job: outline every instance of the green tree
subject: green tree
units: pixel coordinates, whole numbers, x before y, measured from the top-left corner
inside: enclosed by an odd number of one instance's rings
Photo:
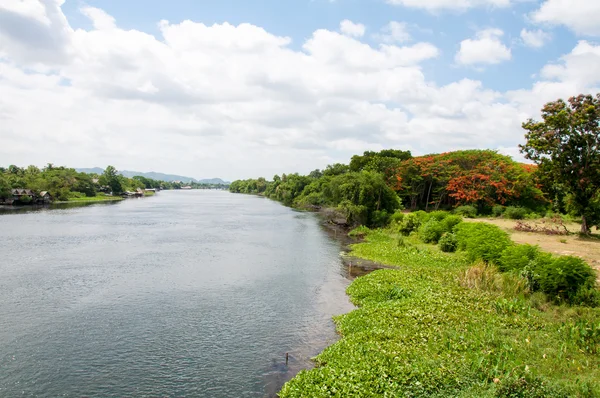
[[[109,186],[113,194],[120,194],[124,191],[119,177],[118,172],[115,167],[109,165],[106,168],[102,176],[103,178],[103,185]]]
[[[3,199],[8,198],[12,196],[11,192],[11,188],[6,178],[1,174],[0,175],[0,199]]]
[[[525,136],[527,144],[519,146],[526,157],[540,165],[540,171],[551,176],[555,182],[563,186],[570,196],[572,208],[582,217],[581,233],[589,234],[591,225],[600,226],[600,213],[594,203],[600,192],[600,93],[595,96],[589,95],[580,95],[569,99],[568,104],[562,100],[547,103],[542,110],[542,121],[535,121],[531,119],[524,123],[523,128],[528,131]]]

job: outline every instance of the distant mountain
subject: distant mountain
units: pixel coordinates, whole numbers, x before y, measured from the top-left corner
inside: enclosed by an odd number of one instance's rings
[[[135,176],[141,176],[152,179],[170,182],[179,181],[187,183],[194,182],[202,184],[229,184],[229,183],[219,178],[205,179],[198,180],[191,177],[153,172],[142,172],[123,170],[118,172],[127,178],[131,178]],[[97,167],[93,168],[76,168],[78,172],[101,174],[104,172],[104,169]]]

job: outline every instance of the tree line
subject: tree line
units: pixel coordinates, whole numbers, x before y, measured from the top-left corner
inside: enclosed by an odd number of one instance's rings
[[[332,164],[321,170],[317,169],[307,175],[293,174],[276,175],[269,181],[263,178],[233,181],[229,191],[236,193],[258,194],[298,208],[332,208],[351,225],[381,226],[386,224],[393,213],[399,209],[422,210],[452,209],[466,204],[475,207],[480,214],[489,214],[495,206],[512,206],[521,207],[543,214],[548,210],[575,215],[582,218],[582,233],[589,233],[591,226],[600,226],[600,94],[573,97],[567,101],[559,100],[546,104],[542,110],[542,121],[527,120],[524,124],[526,143],[521,146],[521,152],[536,164],[523,164],[491,150],[469,150],[415,157],[408,151],[390,149],[377,152],[368,151],[361,155],[354,155],[348,164]]]
[[[129,178],[122,176],[114,166],[108,166],[102,174],[90,174],[79,172],[72,168],[50,164],[42,168],[31,166],[24,168],[13,165],[6,167],[0,167],[0,199],[12,198],[12,189],[28,189],[36,193],[47,191],[54,200],[65,201],[76,198],[87,197],[94,197],[101,193],[120,195],[128,191],[135,191],[139,189],[158,189],[165,190],[182,188],[183,183],[179,183],[156,180],[140,176]]]

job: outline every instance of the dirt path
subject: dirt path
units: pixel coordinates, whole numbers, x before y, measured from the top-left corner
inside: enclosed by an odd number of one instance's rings
[[[577,234],[566,236],[559,236],[547,235],[540,233],[534,233],[515,231],[516,221],[503,219],[489,218],[483,219],[465,219],[465,221],[472,222],[484,222],[496,225],[509,233],[513,241],[517,243],[526,244],[538,245],[542,250],[556,254],[577,256],[585,260],[594,268],[599,272],[599,282],[600,280],[600,239],[596,237],[594,238],[582,238]],[[577,233],[580,229],[580,225],[576,223],[568,223],[566,226],[570,232]]]

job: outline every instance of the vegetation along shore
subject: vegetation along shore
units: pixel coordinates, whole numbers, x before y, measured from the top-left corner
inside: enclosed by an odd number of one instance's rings
[[[350,235],[360,240],[351,247],[353,256],[393,266],[356,279],[346,291],[358,309],[334,319],[342,339],[315,358],[316,369],[303,371],[282,388],[281,397],[357,396],[498,397],[600,397],[600,293],[598,286],[600,236],[591,229],[600,226],[600,96],[580,96],[547,104],[542,111],[542,121],[529,120],[523,124],[526,141],[520,151],[535,164],[523,164],[490,150],[469,150],[415,157],[408,151],[388,150],[353,156],[349,164],[334,164],[305,176],[297,174],[277,175],[270,181],[263,178],[235,181],[230,186],[231,192],[262,195],[300,209],[321,210],[328,222],[351,229]]]
[[[156,180],[143,176],[126,177],[119,173],[113,166],[108,166],[101,174],[80,172],[72,168],[60,167],[49,164],[41,169],[35,166],[30,166],[23,168],[13,165],[6,168],[0,167],[0,205],[27,205],[72,202],[97,202],[122,200],[127,197],[142,197],[154,195],[157,191],[164,190],[191,189],[225,189],[228,185],[219,183],[211,184],[206,183]]]

